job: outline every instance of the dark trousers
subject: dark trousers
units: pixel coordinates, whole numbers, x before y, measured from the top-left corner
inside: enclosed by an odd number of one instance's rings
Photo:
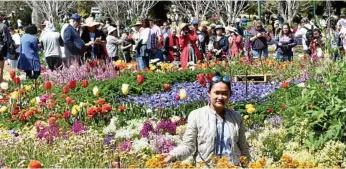
[[[40,71],[25,70],[26,76],[28,79],[37,79],[39,77],[40,73]]]
[[[59,57],[46,57],[46,62],[48,66],[51,71],[55,70],[61,67],[62,63],[62,59]]]

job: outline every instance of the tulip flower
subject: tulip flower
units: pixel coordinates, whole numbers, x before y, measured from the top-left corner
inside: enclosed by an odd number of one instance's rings
[[[123,94],[126,95],[129,93],[129,85],[127,84],[122,84],[122,88],[121,89]]]
[[[71,80],[73,81],[69,81],[68,84],[69,88],[71,89],[75,89],[75,88],[77,84],[76,80]]]
[[[6,90],[8,89],[8,83],[6,82],[2,82],[0,85],[1,89]]]
[[[86,79],[82,80],[81,84],[83,88],[86,88],[88,85],[88,81],[89,80]]]
[[[16,77],[16,73],[14,71],[10,71],[9,74],[11,79],[14,79]]]
[[[255,107],[251,104],[246,104],[245,108],[248,109],[252,107]]]
[[[247,113],[251,114],[255,112],[257,110],[253,107],[251,107],[247,109]]]
[[[70,91],[69,90],[68,86],[63,86],[62,90],[63,88],[63,93],[66,94]]]
[[[71,113],[69,111],[65,111],[67,112],[64,112],[63,117],[64,118],[66,119],[70,117]]]
[[[6,106],[2,106],[0,109],[0,113],[5,113],[7,111],[7,107]]]
[[[142,84],[144,82],[145,76],[143,75],[137,75],[137,80],[138,84]]]
[[[36,168],[42,168],[42,164],[38,161],[36,160],[31,160],[28,166],[29,169]]]
[[[30,85],[25,85],[24,87],[26,91],[31,91],[32,90],[32,86]]]
[[[280,86],[283,88],[288,88],[289,86],[289,82],[283,82]]]
[[[19,77],[14,77],[13,81],[15,85],[19,85],[20,84],[20,80]]]
[[[242,118],[245,120],[247,120],[249,117],[249,115],[246,115]]]
[[[50,117],[48,120],[49,124],[54,124],[56,122],[56,118],[54,117]]]
[[[166,91],[170,90],[170,84],[167,84],[167,83],[163,85],[164,90]]]
[[[19,92],[18,91],[14,91],[12,94],[12,98],[15,100],[17,100],[19,96]]]
[[[180,99],[186,100],[187,98],[187,94],[185,89],[180,89]]]
[[[104,112],[104,113],[112,111],[112,107],[108,104],[104,104],[103,106],[102,104],[102,112]]]
[[[95,96],[99,96],[99,90],[97,86],[95,86],[92,91],[93,91],[93,95]]]
[[[46,90],[51,90],[52,86],[51,82],[50,81],[46,81],[48,82],[45,82],[44,87]]]
[[[77,116],[79,111],[80,111],[80,107],[78,105],[74,105],[72,108],[72,115],[76,117]]]

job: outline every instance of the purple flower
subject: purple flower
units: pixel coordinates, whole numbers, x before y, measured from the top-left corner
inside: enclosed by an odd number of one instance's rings
[[[174,123],[170,120],[161,120],[158,124],[156,130],[156,131],[161,133],[163,134],[167,132],[168,133],[172,135],[175,135],[176,133],[176,129],[177,127],[175,123]]]
[[[123,141],[119,146],[119,151],[122,152],[129,152],[131,150],[132,146],[131,142],[129,141]]]
[[[151,139],[151,145],[153,149],[154,152],[158,154],[167,153],[169,153],[174,148],[174,144],[172,140],[163,135],[152,135],[153,139]]]
[[[52,143],[54,140],[56,138],[60,136],[59,128],[57,124],[55,123],[51,123],[47,126],[40,124],[36,126],[37,136],[38,138],[47,140],[48,143]]]
[[[72,126],[72,129],[71,129],[74,134],[80,134],[88,130],[88,127],[83,125],[81,121],[79,120],[78,120],[74,122]]]
[[[273,116],[267,119],[267,120],[271,125],[272,127],[276,128],[280,128],[281,124],[282,126],[283,121],[281,117],[277,115],[276,115],[274,116]]]
[[[105,138],[105,145],[106,145],[112,149],[116,149],[116,145],[114,141],[114,143],[110,142],[115,139],[115,137],[111,135],[106,135]]]
[[[140,133],[142,137],[148,138],[151,131],[152,132],[154,131],[154,129],[151,122],[149,121],[148,121],[144,123],[142,129]]]

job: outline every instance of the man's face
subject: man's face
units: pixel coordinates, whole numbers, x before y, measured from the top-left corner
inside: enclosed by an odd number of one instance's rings
[[[74,27],[77,28],[80,26],[80,21],[74,20],[73,23]]]
[[[261,24],[256,24],[256,30],[261,30],[262,26]]]

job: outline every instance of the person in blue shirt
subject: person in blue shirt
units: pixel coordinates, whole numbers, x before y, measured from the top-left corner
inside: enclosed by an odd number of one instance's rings
[[[245,26],[247,25],[247,20],[246,16],[244,16],[241,21],[242,21],[242,25]]]
[[[77,13],[76,13],[71,16],[71,21],[69,25],[64,29],[63,40],[64,40],[65,52],[65,54],[66,58],[64,62],[68,68],[71,65],[72,61],[77,61],[80,65],[82,64],[81,57],[84,53],[86,47],[89,46],[93,45],[94,42],[90,42],[86,44],[84,42],[81,38],[78,30],[80,26],[81,18]]]
[[[18,64],[18,69],[25,71],[27,79],[36,79],[39,77],[41,68],[39,55],[38,54],[39,48],[38,43],[38,39],[34,36],[36,35],[38,31],[36,26],[34,25],[28,25],[25,30],[25,34],[21,37],[20,52],[20,54]]]

